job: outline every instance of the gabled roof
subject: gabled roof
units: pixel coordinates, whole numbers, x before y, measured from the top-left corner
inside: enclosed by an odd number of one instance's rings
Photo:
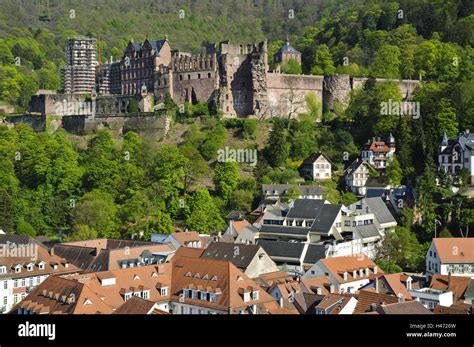
[[[367,162],[359,158],[357,158],[347,167],[344,173],[344,175],[352,175],[359,167],[363,165],[367,166],[367,168],[375,170],[377,169],[371,167],[371,165]]]
[[[434,238],[433,241],[439,256],[441,262],[446,263],[474,263],[474,238]]]
[[[324,204],[320,210],[313,223],[311,227],[311,231],[326,234],[330,232],[335,220],[340,212],[343,205],[337,204]]]
[[[214,242],[209,245],[207,249],[202,253],[201,258],[217,259],[229,261],[244,272],[251,262],[258,253],[263,251],[260,246],[256,245],[236,244],[232,243],[218,242]]]
[[[376,224],[367,224],[369,225],[364,225],[356,226],[355,229],[357,233],[362,237],[360,238],[364,238],[381,237],[380,233],[375,225]]]
[[[325,159],[327,162],[332,164],[332,163],[324,154],[319,152],[320,153],[313,153],[305,159],[304,158],[303,164],[312,164],[316,161],[321,157]]]
[[[372,291],[360,290],[357,296],[358,303],[357,304],[354,311],[354,314],[358,314],[367,313],[372,311],[372,306],[378,307],[382,304],[391,304],[398,303],[399,300],[398,297],[393,295],[373,292]]]
[[[231,224],[232,227],[235,231],[237,235],[238,236],[242,230],[243,229],[252,225],[246,220],[244,219],[240,221],[232,221]]]
[[[315,314],[315,308],[321,301],[325,296],[321,295],[310,293],[301,292],[303,293],[294,293],[294,306],[296,307],[300,314]]]
[[[6,272],[0,275],[0,280],[6,277],[15,279],[20,278],[25,278],[35,276],[70,273],[80,270],[73,264],[71,264],[56,254],[51,254],[47,247],[34,239],[27,236],[10,235],[0,234],[0,245],[8,246],[13,244],[17,247],[11,248],[5,248],[5,251],[0,258],[0,266],[6,266]],[[15,268],[19,268],[20,272],[16,273]],[[43,264],[44,268],[40,268],[39,264]],[[28,264],[31,268],[28,272]]]
[[[246,309],[252,305],[257,305],[267,303],[275,300],[271,296],[262,289],[252,280],[229,261],[224,261],[211,259],[195,258],[186,258],[182,257],[172,262],[172,286],[171,290],[172,300],[179,300],[185,303],[193,304],[234,313],[235,310]],[[218,293],[216,303],[204,300],[188,298],[181,296],[183,289],[195,289],[199,290],[200,287],[204,291],[212,293]],[[244,302],[243,297],[243,292],[259,291],[259,298]]]
[[[430,288],[445,291],[453,291],[453,301],[455,302],[463,300],[469,287],[472,286],[474,281],[468,277],[449,275],[434,274],[432,278],[429,286]]]
[[[348,304],[352,296],[336,294],[330,293],[324,297],[316,307],[318,309],[325,310],[329,314],[339,314],[342,309]]]
[[[324,204],[324,200],[318,199],[298,199],[294,201],[292,206],[288,212],[287,217],[288,218],[314,219],[319,213]]]
[[[402,273],[396,273],[392,274],[385,274],[380,277],[384,279],[392,291],[394,295],[399,296],[403,296],[403,298],[408,299],[412,299],[412,297],[403,282],[404,277],[406,277],[406,275]]]
[[[356,211],[358,206],[362,205],[364,207],[368,207],[370,212],[374,214],[377,220],[380,224],[393,223],[397,222],[384,202],[381,197],[375,197],[373,198],[366,198],[362,199],[355,203],[350,206],[351,210]]]
[[[430,310],[426,308],[418,301],[405,301],[407,302],[396,303],[381,305],[378,307],[377,311],[382,314],[402,314],[406,315],[417,314],[434,314]]]
[[[307,292],[317,294],[319,288],[321,292],[321,295],[326,295],[330,293],[330,290],[331,282],[328,276],[318,276],[320,277],[307,278],[303,277],[301,278],[301,282],[302,282],[307,291]]]
[[[134,296],[133,297],[120,306],[113,314],[129,314],[136,315],[157,314],[168,314],[170,313],[155,308],[156,303]]]
[[[311,264],[311,265],[315,264],[318,260],[323,259],[326,257],[326,249],[324,245],[322,245],[310,244],[307,249],[303,262],[305,264]]]
[[[377,268],[377,274],[383,272],[373,261],[364,254],[358,254],[360,255],[337,257],[322,259],[320,261],[337,280],[340,283],[344,283],[353,281],[358,280],[361,278],[358,273],[357,278],[353,278],[353,271],[363,269],[369,269],[369,274],[368,276],[364,274],[363,278],[368,278],[375,273],[373,268]],[[344,280],[343,274],[347,271],[347,280]]]
[[[267,253],[270,257],[293,258],[296,260],[299,260],[303,251],[304,247],[304,243],[291,243],[283,241],[278,241],[257,239],[257,244],[261,246]]]

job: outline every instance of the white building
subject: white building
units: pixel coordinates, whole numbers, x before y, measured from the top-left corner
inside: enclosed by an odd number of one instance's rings
[[[362,160],[367,162],[373,166],[378,169],[382,169],[386,168],[389,161],[393,160],[396,148],[395,143],[395,139],[391,133],[386,143],[379,138],[373,138],[370,142],[370,139],[364,146],[362,152]]]
[[[331,179],[331,175],[332,165],[330,161],[324,154],[320,153],[312,153],[309,157],[305,159],[300,167],[301,173],[303,177],[309,179],[313,181],[319,181],[324,180]]]
[[[440,290],[429,288],[422,288],[418,289],[409,291],[411,296],[416,300],[420,302],[426,308],[432,310],[438,305],[449,307],[453,304],[453,292],[449,291],[448,292]]]
[[[379,273],[383,273],[373,261],[363,254],[358,255],[339,257],[325,259],[321,259],[308,270],[303,276],[303,278],[312,278],[324,276],[328,277],[330,281],[335,287],[336,293],[344,294],[345,293],[354,293],[370,282],[370,277]]]
[[[353,163],[352,162],[346,170],[344,178],[345,179],[345,183],[349,190],[358,195],[362,195],[362,196],[366,194],[366,183],[369,177],[371,172],[375,170],[370,165],[368,162],[360,159],[356,159]]]
[[[472,134],[467,130],[449,141],[445,133],[443,139],[438,149],[438,164],[445,172],[453,176],[459,173],[462,169],[466,169],[469,173],[470,177],[470,184],[474,184],[474,134]]]
[[[439,274],[446,275],[450,274],[457,276],[466,276],[474,279],[474,238],[434,238],[426,254],[426,276],[428,280],[435,274]]]

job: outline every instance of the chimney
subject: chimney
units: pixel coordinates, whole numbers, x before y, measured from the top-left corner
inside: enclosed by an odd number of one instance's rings
[[[374,266],[373,269],[373,273],[376,274],[377,274],[377,266]]]
[[[379,293],[379,279],[377,276],[374,280],[375,288],[375,292],[378,293]]]
[[[52,256],[56,255],[55,254],[54,250],[54,246],[51,246],[50,251],[49,249],[49,254]]]
[[[330,286],[330,293],[335,293],[335,287],[332,283]]]

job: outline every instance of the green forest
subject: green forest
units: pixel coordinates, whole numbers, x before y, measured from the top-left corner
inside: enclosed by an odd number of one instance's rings
[[[169,233],[177,226],[206,233],[215,233],[225,230],[225,214],[232,210],[250,211],[257,203],[261,183],[303,183],[297,168],[306,157],[316,151],[323,151],[337,166],[336,178],[325,185],[325,197],[331,202],[349,204],[356,198],[341,187],[341,172],[359,155],[361,146],[374,135],[386,138],[391,132],[397,140],[396,159],[387,170],[387,179],[394,185],[411,183],[417,186],[418,202],[414,209],[404,207],[392,247],[411,246],[411,259],[399,259],[395,263],[415,268],[419,265],[420,248],[432,238],[436,218],[442,222],[442,236],[457,236],[474,222],[474,205],[462,194],[467,188],[465,171],[454,181],[439,173],[437,167],[437,148],[444,132],[451,137],[466,129],[474,130],[474,4],[471,0],[330,1],[279,0],[137,1],[49,1],[49,7],[44,2],[2,0],[0,11],[0,104],[13,105],[18,112],[25,111],[31,96],[39,89],[58,89],[60,85],[59,69],[64,63],[64,47],[68,36],[85,35],[99,38],[100,60],[119,59],[128,41],[168,36],[172,47],[197,52],[203,43],[223,41],[252,42],[268,38],[270,65],[273,69],[273,56],[288,36],[292,45],[302,53],[302,66],[287,66],[291,71],[321,75],[346,74],[369,77],[363,88],[352,94],[348,108],[320,115],[317,100],[306,99],[310,111],[296,119],[281,118],[259,123],[254,120],[224,120],[207,110],[206,104],[187,105],[184,115],[169,101],[167,106],[176,123],[187,127],[183,139],[172,145],[141,138],[131,131],[118,141],[106,130],[80,141],[63,131],[36,133],[28,127],[0,128],[0,223],[6,231],[32,235],[63,236],[68,239],[139,236],[145,239],[153,232]],[[374,83],[377,77],[391,79],[422,79],[422,87],[416,91],[413,101],[420,104],[421,118],[380,114],[380,103],[389,100],[400,101],[402,97],[395,83]],[[240,145],[259,150],[256,168],[216,162],[217,152],[233,136]],[[461,187],[460,193],[454,195],[449,189],[453,184]],[[270,135],[262,130],[272,127]],[[434,184],[437,176],[441,184]]]

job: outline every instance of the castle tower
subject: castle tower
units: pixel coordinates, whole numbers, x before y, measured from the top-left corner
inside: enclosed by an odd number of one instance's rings
[[[441,143],[439,147],[439,153],[443,152],[446,148],[448,145],[448,140],[446,132],[444,132],[443,138]]]
[[[285,45],[281,47],[279,51],[275,54],[274,59],[276,65],[285,64],[291,59],[296,60],[301,66],[301,53],[291,46],[288,35],[286,41]]]
[[[393,157],[393,156],[395,153],[396,149],[396,145],[394,136],[393,136],[391,132],[388,138],[387,143],[387,144],[389,148],[389,156]]]

